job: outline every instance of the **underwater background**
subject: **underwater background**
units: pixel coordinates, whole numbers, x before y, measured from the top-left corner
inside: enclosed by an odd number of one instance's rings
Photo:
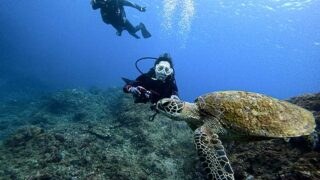
[[[149,104],[134,104],[131,96],[122,92],[123,82],[120,77],[135,79],[139,74],[134,65],[137,59],[147,56],[157,57],[164,52],[170,53],[173,59],[180,99],[192,102],[198,96],[208,92],[228,90],[241,90],[261,93],[290,102],[305,108],[313,113],[317,124],[316,133],[319,137],[320,111],[320,10],[320,0],[266,0],[262,1],[246,0],[131,0],[148,9],[143,14],[132,8],[126,8],[127,18],[135,25],[142,21],[153,36],[148,39],[136,39],[125,32],[119,37],[111,26],[103,23],[99,11],[91,8],[90,1],[40,0],[24,1],[0,1],[0,179],[115,179],[119,180],[136,179],[165,179],[202,180],[206,179],[193,143],[193,131],[183,122],[177,122],[158,115],[152,122],[149,118],[153,115]],[[320,179],[320,144],[310,144],[310,138],[292,138],[288,143],[281,139],[253,142],[223,142],[237,179],[311,179]],[[146,72],[154,65],[152,59],[139,62],[139,67]]]
[[[305,93],[318,92],[320,85],[320,31],[320,0],[270,0],[260,1],[244,0],[240,1],[208,0],[199,1],[185,0],[181,1],[173,0],[138,0],[132,1],[148,8],[144,14],[132,8],[126,8],[127,17],[135,25],[143,21],[152,34],[152,38],[138,40],[132,37],[125,31],[121,37],[115,36],[115,30],[109,25],[103,24],[99,10],[94,11],[91,7],[90,1],[43,1],[37,0],[31,1],[0,1],[0,58],[1,62],[0,71],[0,89],[7,89],[8,92],[31,87],[36,90],[47,90],[80,87],[88,87],[95,86],[99,87],[122,86],[121,76],[133,79],[140,74],[133,65],[136,59],[146,56],[158,56],[164,52],[170,53],[173,58],[176,71],[176,76],[181,98],[190,101],[203,93],[221,90],[244,90],[262,93],[282,99]],[[145,72],[152,66],[153,62],[144,61],[139,64]]]

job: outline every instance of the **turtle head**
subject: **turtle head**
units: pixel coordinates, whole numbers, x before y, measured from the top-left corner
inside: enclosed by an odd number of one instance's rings
[[[198,111],[197,106],[193,103],[189,103],[178,99],[168,98],[164,98],[160,100],[159,100],[156,105],[156,108],[158,112],[174,120],[183,121],[187,121],[190,119],[195,119],[193,118],[199,119]]]
[[[184,107],[184,102],[178,99],[170,98],[163,98],[157,102],[156,107],[157,111],[166,116],[173,119],[179,119],[181,113]]]

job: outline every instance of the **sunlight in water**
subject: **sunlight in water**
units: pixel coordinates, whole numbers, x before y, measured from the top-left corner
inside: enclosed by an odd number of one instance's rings
[[[271,11],[274,11],[278,9],[289,10],[302,10],[305,8],[310,6],[313,2],[317,1],[319,0],[269,0],[265,1],[247,0],[242,0],[240,4],[238,1],[236,1],[217,0],[216,2],[220,5],[220,8],[245,8],[249,7],[258,8],[262,8],[267,9]]]
[[[241,0],[240,2],[235,0],[203,0],[202,2],[207,4],[213,10],[209,13],[216,15],[220,15],[223,14],[223,16],[234,18],[235,17],[241,17],[251,19],[257,19],[256,13],[262,12],[262,16],[269,17],[273,14],[280,12],[287,11],[298,11],[303,10],[309,7],[316,2],[320,0],[267,0],[263,1],[251,0]],[[161,24],[163,32],[177,38],[181,42],[183,47],[186,45],[189,35],[192,29],[193,22],[196,15],[195,2],[194,0],[162,0],[162,8],[161,15],[163,19]],[[197,18],[202,18],[207,16],[207,14],[204,15],[200,10],[197,14]],[[201,6],[201,2],[199,2],[199,6]]]

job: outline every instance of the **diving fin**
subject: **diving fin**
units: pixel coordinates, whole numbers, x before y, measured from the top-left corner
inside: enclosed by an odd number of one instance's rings
[[[132,80],[122,77],[121,79],[127,84],[131,84],[132,83],[136,81]]]
[[[143,37],[146,38],[150,38],[152,36],[149,31],[148,31],[143,23],[140,23],[141,32]]]

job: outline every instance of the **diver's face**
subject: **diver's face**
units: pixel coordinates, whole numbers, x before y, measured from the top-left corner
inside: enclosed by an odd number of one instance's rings
[[[163,81],[169,76],[173,73],[173,69],[171,67],[169,62],[165,61],[160,61],[155,67],[155,69],[156,79],[159,80]]]

